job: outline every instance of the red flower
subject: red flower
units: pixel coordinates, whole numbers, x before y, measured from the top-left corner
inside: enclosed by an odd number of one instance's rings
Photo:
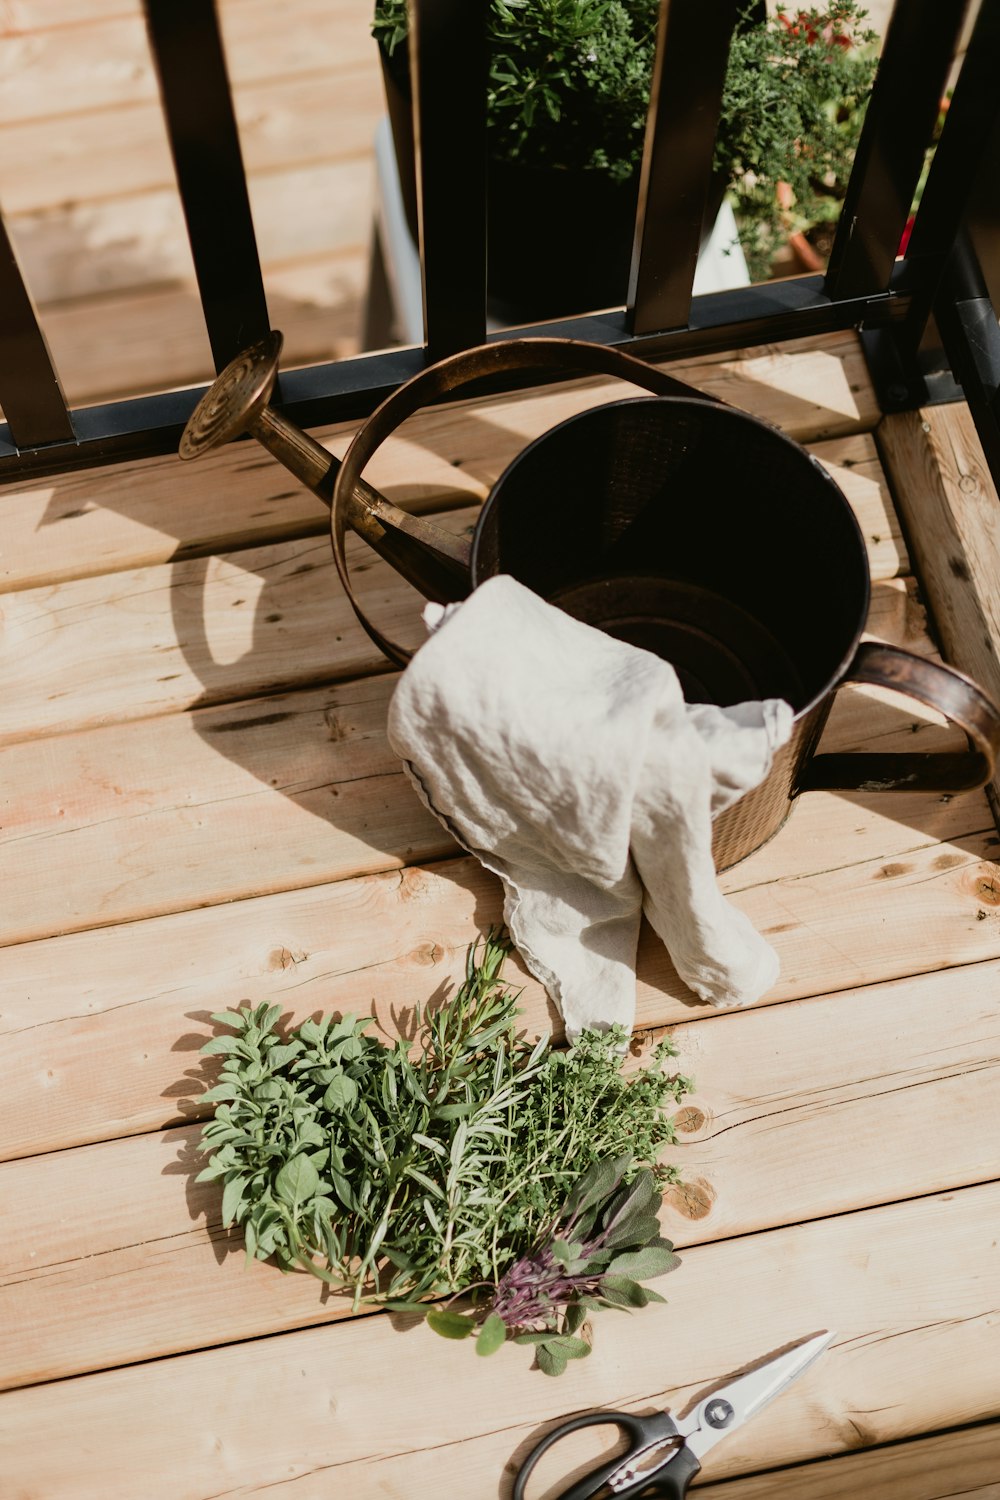
[[[902,234],[900,242],[896,253],[898,257],[905,256],[915,220],[915,215],[911,214],[908,218]]]
[[[839,46],[847,51],[853,44],[850,36],[836,30],[837,20],[836,16],[828,15],[824,20],[817,12],[808,13],[800,10],[793,22],[784,12],[778,11],[777,18],[792,36],[804,35],[808,43],[814,44],[821,39],[830,47]],[[814,23],[822,23],[822,29],[818,32]]]

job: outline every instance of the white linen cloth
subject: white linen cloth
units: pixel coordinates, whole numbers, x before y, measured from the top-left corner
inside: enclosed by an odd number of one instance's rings
[[[569,1034],[634,1021],[636,952],[642,909],[669,951],[681,979],[702,999],[716,1006],[743,1005],[760,997],[778,978],[778,958],[744,915],[720,895],[711,852],[711,818],[760,781],[791,729],[792,709],[781,700],[755,701],[727,709],[686,705],[675,670],[666,661],[572,618],[507,575],[486,580],[459,606],[428,605],[424,618],[433,631],[400,678],[389,709],[388,738],[423,801],[463,846],[502,879],[508,929],[526,964],[560,1008]]]

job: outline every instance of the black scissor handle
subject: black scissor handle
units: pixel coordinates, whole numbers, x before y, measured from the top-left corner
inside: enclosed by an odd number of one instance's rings
[[[562,1492],[558,1500],[590,1500],[600,1494],[616,1471],[651,1445],[679,1438],[677,1426],[667,1412],[657,1413],[650,1417],[639,1417],[627,1412],[593,1411],[571,1419],[557,1427],[540,1441],[528,1456],[518,1473],[511,1500],[524,1500],[527,1480],[544,1453],[572,1432],[589,1426],[612,1425],[626,1433],[630,1440],[629,1450],[607,1461]],[[659,1496],[667,1500],[683,1500],[691,1480],[700,1467],[698,1460],[681,1444],[669,1458],[665,1455],[663,1466],[621,1493],[635,1498]]]

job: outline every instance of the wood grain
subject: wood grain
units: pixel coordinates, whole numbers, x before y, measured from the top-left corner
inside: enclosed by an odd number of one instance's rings
[[[157,93],[140,5],[109,5],[103,0],[84,15],[85,25],[53,25],[53,12],[63,19],[80,16],[64,3],[54,8],[50,0],[43,0],[41,5],[18,11],[0,34],[0,118],[4,123],[157,100]],[[295,24],[290,24],[287,7],[278,8],[261,0],[225,0],[220,9],[228,72],[235,90],[267,78],[334,71],[377,59],[370,31],[370,8],[361,0],[295,0]]]
[[[668,1206],[668,1228],[686,1247],[665,1308],[598,1324],[596,1358],[556,1383],[528,1373],[526,1351],[505,1350],[486,1368],[465,1350],[377,1317],[341,1322],[301,1283],[259,1266],[244,1274],[179,1152],[195,1140],[197,1048],[209,1011],[243,1000],[279,999],[290,1017],[346,1006],[373,1010],[391,1034],[404,1008],[455,983],[468,942],[499,915],[498,884],[450,846],[406,790],[383,741],[389,679],[331,681],[383,667],[351,644],[329,584],[324,512],[279,466],[247,444],[188,469],[167,458],[8,488],[0,496],[6,657],[0,917],[12,942],[0,949],[0,1019],[7,1085],[0,1100],[0,1155],[28,1157],[1,1168],[5,1379],[70,1378],[0,1397],[0,1473],[13,1500],[249,1495],[324,1500],[332,1493],[492,1500],[509,1494],[509,1467],[551,1420],[584,1405],[675,1405],[785,1340],[833,1323],[838,1343],[801,1385],[719,1451],[705,1478],[721,1500],[924,1500],[997,1495],[996,1216],[1000,1199],[988,1122],[998,1114],[993,1003],[1000,957],[1000,847],[983,798],[809,796],[774,843],[724,877],[724,887],[780,951],[782,978],[758,1008],[724,1016],[693,1005],[649,931],[641,941],[636,1003],[640,1025],[672,1024],[697,1084],[679,1153],[694,1189]],[[210,371],[137,0],[0,0],[0,192],[72,401],[203,380]],[[382,104],[368,6],[358,0],[220,0],[273,320],[287,332],[286,363],[332,358],[355,347],[369,226],[371,131]],[[677,372],[805,440],[848,491],[868,539],[882,634],[931,650],[872,437],[879,414],[853,333],[683,362]],[[916,547],[944,652],[1000,694],[995,646],[996,502],[966,411],[954,408],[885,420],[877,437]],[[618,388],[598,382],[432,412],[382,455],[376,482],[414,508],[452,508],[479,497],[527,438]],[[897,698],[844,692],[828,731],[827,748],[940,746],[955,737]],[[524,983],[525,1029],[559,1026],[536,982]],[[348,429],[323,437],[342,452]]]
[[[175,179],[160,102],[154,98],[76,110],[70,124],[64,115],[47,111],[38,117],[21,120],[0,116],[0,199],[11,220],[72,203],[121,197],[174,186]],[[334,64],[303,75],[267,77],[235,89],[233,99],[245,169],[248,174],[282,171],[310,162],[372,155],[376,125],[386,107],[374,43],[371,54],[350,69]],[[295,28],[301,0],[290,6],[286,0],[285,27]],[[49,104],[51,80],[46,77],[44,99]]]
[[[946,657],[973,677],[1000,703],[1000,503],[968,408],[960,403],[885,418],[879,429],[879,439],[906,524],[914,540],[916,556]],[[1000,805],[1000,774],[990,786],[995,811]]]
[[[846,1455],[817,1464],[798,1466],[746,1478],[720,1482],[705,1489],[706,1500],[858,1500],[942,1500],[998,1500],[997,1475],[1000,1471],[1000,1423],[986,1423],[952,1432]]]
[[[181,649],[146,639],[132,658],[114,649],[112,615],[106,628],[106,659],[99,657],[93,632],[67,626],[61,672],[44,677],[38,658],[23,648],[22,695],[12,705],[17,739],[0,748],[3,824],[0,840],[0,879],[10,891],[0,918],[0,944],[355,876],[453,854],[456,846],[418,802],[384,736],[395,675],[242,701],[188,714],[173,713],[179,692],[193,697],[195,678],[182,670]],[[804,797],[776,868],[769,853],[727,874],[727,886],[738,891],[773,879],[778,867],[787,877],[902,853],[983,824],[975,801],[860,796],[855,810],[834,795]],[[274,659],[257,646],[217,676],[234,698],[269,685],[262,672],[313,678],[377,665],[353,616],[339,645],[313,609],[301,610],[303,579],[285,558],[282,575],[292,602],[275,586],[269,601],[277,647]],[[824,749],[872,749],[928,750],[964,744],[917,704],[866,689],[846,688],[840,695]],[[905,580],[890,580],[876,587],[870,621],[874,633],[923,653],[929,648]],[[217,609],[207,611],[209,640],[229,644],[245,582],[220,579]],[[55,737],[43,756],[23,732],[33,706],[35,727],[66,727],[89,719],[95,728]],[[149,618],[148,599],[125,574],[124,604],[139,599],[134,637]],[[100,725],[100,719],[144,712],[162,715]],[[290,558],[314,556],[319,543],[293,547]],[[50,879],[54,861],[64,874],[56,889]],[[164,680],[147,687],[157,668]]]
[[[26,280],[37,303],[93,296],[115,290],[134,290],[175,278],[192,279],[193,267],[177,188],[170,186],[117,197],[76,201],[12,218],[8,227]],[[367,155],[295,165],[276,173],[258,173],[247,180],[260,258],[264,264],[307,255],[366,250],[370,236],[374,181],[371,161]]]
[[[1000,1118],[1000,1065],[994,1000],[1000,961],[799,1002],[690,1022],[674,1028],[678,1070],[695,1075],[696,1091],[682,1105],[680,1145],[665,1154],[681,1169],[685,1185],[668,1193],[663,1232],[682,1247],[989,1180],[997,1167],[992,1132],[928,1127],[928,1123]],[[63,1151],[0,1166],[0,1202],[12,1206],[0,1223],[0,1314],[6,1334],[0,1354],[0,1386],[21,1385],[350,1316],[349,1300],[326,1296],[312,1279],[257,1262],[245,1269],[240,1237],[222,1230],[218,1186],[193,1182],[205,1159],[199,1153],[200,1126]],[[953,1041],[941,1046],[942,1016]]]
[[[4,651],[9,654],[6,698],[0,705],[0,743],[180,710],[385,670],[385,660],[358,623],[338,581],[328,540],[320,536],[104,576],[87,577],[7,594],[0,623]],[[352,538],[348,551],[362,604],[384,632],[416,648],[425,638],[419,595],[363,544]],[[917,627],[906,614],[911,593],[901,579],[878,583],[873,600],[870,627],[875,633],[912,635]],[[446,513],[441,522],[451,530],[471,530],[477,512],[462,509]],[[903,612],[900,626],[883,619]]]
[[[382,1315],[7,1393],[0,1400],[2,1469],[17,1500],[130,1500],[139,1473],[152,1500],[204,1500],[225,1491],[327,1500],[331,1483],[360,1497],[463,1495],[475,1500],[509,1494],[510,1472],[551,1422],[588,1406],[679,1409],[743,1365],[820,1328],[837,1329],[835,1345],[779,1401],[716,1449],[704,1467],[706,1479],[733,1476],[990,1418],[1000,1412],[1000,1366],[995,1359],[998,1185],[990,1184],[693,1248],[664,1287],[670,1303],[622,1319],[606,1315],[595,1330],[596,1355],[553,1382],[528,1372],[531,1351],[509,1346],[484,1368],[468,1348],[437,1339],[423,1327],[401,1333]]]
[[[207,384],[215,375],[199,297],[191,284],[173,284],[54,305],[43,312],[46,335],[69,404],[84,405],[188,385]],[[288,368],[357,354],[367,273],[367,255],[354,251],[268,267],[263,277],[271,320],[284,334],[283,364]],[[115,469],[102,471],[103,485],[92,474],[88,492],[109,508],[121,482]],[[29,555],[18,550],[16,566],[30,565],[30,552],[45,554],[41,543],[57,539],[51,528],[42,539],[28,531],[27,516],[21,516],[18,529],[28,533]],[[155,490],[156,459],[143,466],[126,465],[141,486],[141,501],[149,506],[153,498],[145,494],[147,473]],[[131,562],[165,560],[172,512],[153,513],[163,534],[160,558],[132,554]],[[235,479],[236,455],[232,453],[228,495],[239,509],[248,509]],[[82,482],[89,470],[48,482],[50,495]],[[286,494],[288,476],[275,465],[271,487]],[[107,519],[122,530],[124,518],[110,508]],[[177,483],[190,485],[193,475],[187,470]],[[221,509],[216,505],[216,518],[225,525]],[[204,522],[211,521],[202,504]],[[9,568],[16,560],[8,555]]]
[[[0,949],[1,1036],[11,1082],[0,1097],[0,1155],[12,1158],[176,1123],[190,1112],[192,1050],[209,1013],[227,1005],[278,1001],[298,1020],[318,1010],[372,1011],[390,1036],[413,1003],[445,994],[459,982],[468,945],[501,919],[500,885],[471,858],[357,879]],[[887,861],[884,854],[843,868],[782,875],[779,842],[774,841],[771,875],[733,898],[774,946],[781,962],[780,980],[760,1005],[988,960],[1000,955],[1000,870],[993,826],[983,831],[952,829],[952,838]],[[662,943],[644,928],[637,962],[637,1021],[644,1026],[681,1021],[704,1012],[677,978]],[[519,963],[511,963],[529,1031],[561,1033],[559,1016]],[[788,848],[794,822],[780,837]]]

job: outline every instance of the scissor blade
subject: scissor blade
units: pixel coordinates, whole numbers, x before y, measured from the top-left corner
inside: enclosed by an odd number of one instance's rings
[[[719,1388],[701,1402],[680,1425],[687,1435],[688,1447],[700,1458],[719,1441],[755,1415],[799,1377],[832,1342],[836,1334],[828,1331],[805,1340]]]

